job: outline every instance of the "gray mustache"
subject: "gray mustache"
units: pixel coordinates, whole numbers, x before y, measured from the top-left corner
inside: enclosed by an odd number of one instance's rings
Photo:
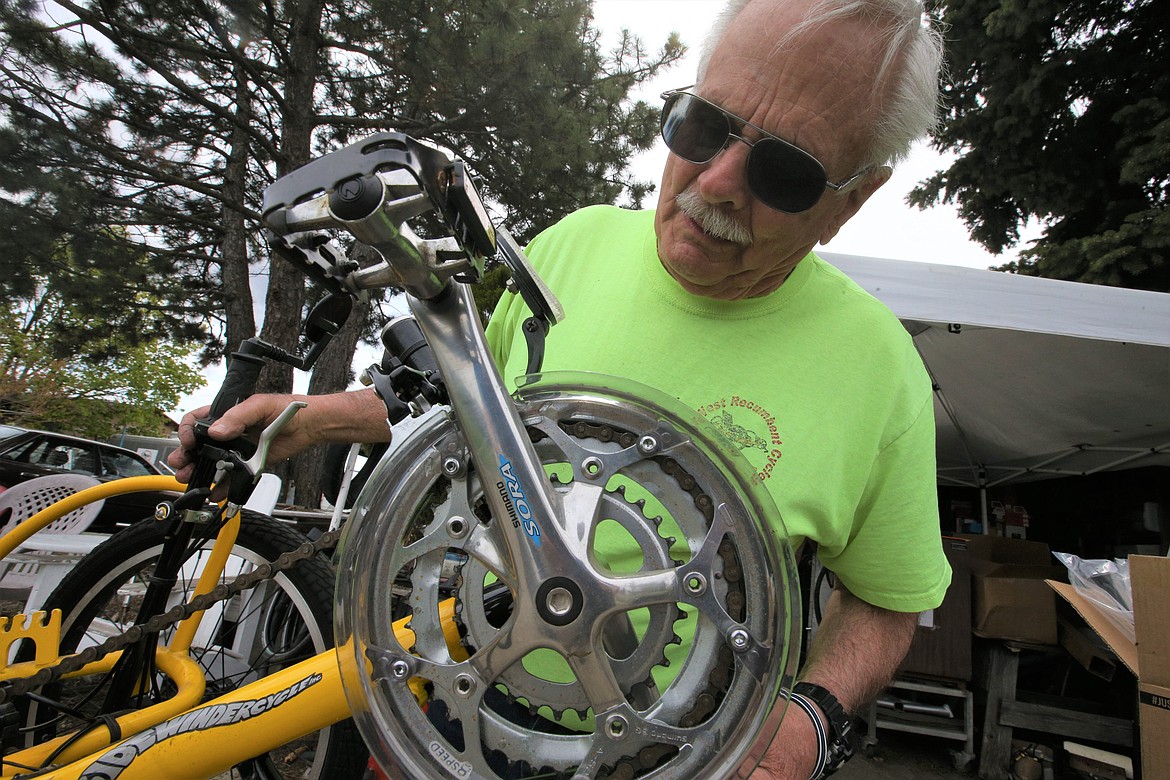
[[[676,196],[675,202],[682,213],[699,224],[702,229],[709,234],[745,247],[752,245],[753,239],[750,231],[739,222],[719,209],[706,202],[700,194],[691,187]]]

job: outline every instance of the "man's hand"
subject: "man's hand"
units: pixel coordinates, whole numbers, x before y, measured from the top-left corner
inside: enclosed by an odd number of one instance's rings
[[[757,768],[750,776],[750,780],[809,780],[816,763],[817,755],[816,733],[806,713],[794,703],[789,703],[777,734]]]
[[[371,389],[328,395],[283,395],[267,394],[253,395],[229,410],[209,428],[209,433],[216,441],[227,441],[246,434],[252,437],[258,436],[292,401],[303,401],[309,404],[294,416],[271,443],[268,461],[276,462],[295,455],[313,444],[333,442],[383,442],[391,440],[384,405]],[[208,414],[210,407],[202,407],[184,415],[178,433],[182,447],[172,452],[167,459],[180,482],[187,482],[192,475],[195,459],[194,421]]]
[[[800,675],[801,679],[821,684],[835,695],[849,713],[858,713],[886,686],[903,659],[913,639],[917,623],[918,613],[901,613],[880,608],[861,601],[839,583],[830,600]],[[755,772],[750,776],[751,780],[808,780],[816,764],[816,735],[808,716],[799,706],[789,704],[778,733]]]

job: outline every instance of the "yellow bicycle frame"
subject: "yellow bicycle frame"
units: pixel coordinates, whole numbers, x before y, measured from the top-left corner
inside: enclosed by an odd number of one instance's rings
[[[114,734],[109,727],[98,727],[74,739],[69,734],[5,756],[0,771],[0,780],[19,777],[42,765],[57,748],[73,740],[54,760],[56,769],[36,775],[55,780],[104,780],[160,777],[197,780],[222,772],[241,762],[350,716],[339,665],[341,659],[355,656],[330,650],[202,704],[205,680],[202,668],[187,654],[202,612],[180,623],[169,645],[156,649],[158,668],[170,677],[179,690],[175,696],[159,704],[118,717]],[[57,518],[89,502],[122,493],[151,490],[181,490],[185,487],[170,477],[135,477],[108,483],[79,492],[41,511],[0,539],[0,559]],[[239,529],[238,514],[221,530],[194,593],[205,593],[217,584]],[[59,649],[54,647],[47,660],[38,652],[38,660],[0,669],[0,681],[34,674],[37,667],[58,661]],[[461,649],[452,616],[453,602],[448,600],[439,613],[453,653]],[[79,676],[107,671],[118,657],[113,653],[75,673]],[[408,648],[413,643],[405,618],[395,625],[401,643]],[[22,625],[7,626],[8,619],[0,619],[0,634],[30,635]]]

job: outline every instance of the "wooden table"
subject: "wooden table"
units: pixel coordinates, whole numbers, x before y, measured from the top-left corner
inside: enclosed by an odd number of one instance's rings
[[[1109,716],[1077,707],[1075,701],[1017,690],[1020,653],[1043,653],[1055,657],[1065,655],[1062,648],[1002,641],[990,641],[984,645],[984,681],[987,696],[979,763],[979,777],[985,780],[1010,780],[1011,744],[1014,727],[1066,738],[1081,739],[1128,747],[1134,745],[1134,722],[1128,719]]]

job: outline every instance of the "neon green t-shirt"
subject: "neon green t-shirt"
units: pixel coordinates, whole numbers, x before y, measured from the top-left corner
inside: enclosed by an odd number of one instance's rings
[[[942,551],[935,483],[933,403],[929,379],[906,331],[890,311],[832,266],[810,253],[773,294],[743,301],[719,301],[688,294],[668,274],[658,260],[652,213],[597,205],[572,214],[534,239],[527,250],[530,260],[565,308],[566,318],[549,332],[543,370],[583,370],[628,377],[677,397],[706,417],[743,451],[774,498],[795,547],[806,537],[819,543],[819,557],[857,597],[894,611],[915,612],[939,606],[950,580],[950,570]],[[505,293],[489,324],[488,336],[509,384],[524,372],[527,353],[520,325],[529,313],[519,296]]]

